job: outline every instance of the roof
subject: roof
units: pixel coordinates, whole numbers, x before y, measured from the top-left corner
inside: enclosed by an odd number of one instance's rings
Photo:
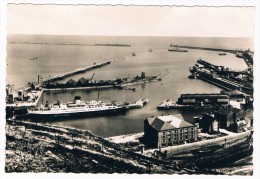
[[[214,116],[215,115],[209,114],[203,114],[202,119],[201,117],[200,123],[209,124],[216,120]]]
[[[229,97],[229,96],[224,94],[214,93],[207,94],[203,93],[205,94],[183,94],[182,93],[181,98],[221,98],[228,99]]]
[[[147,120],[150,126],[151,126],[158,131],[168,130],[178,128],[182,128],[194,126],[194,125],[182,119],[178,118],[177,117],[172,115],[167,115],[169,116],[160,116],[152,118],[147,118]]]
[[[233,90],[229,91],[225,90],[223,90],[222,89],[221,94],[225,94],[230,96],[233,95],[239,95],[244,96],[244,93],[241,92],[237,90]]]
[[[149,118],[147,118],[148,124],[151,125],[155,118],[153,117]]]

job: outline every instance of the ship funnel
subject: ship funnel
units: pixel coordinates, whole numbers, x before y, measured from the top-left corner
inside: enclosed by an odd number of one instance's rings
[[[74,103],[76,104],[80,104],[81,98],[80,96],[75,96],[74,99]]]
[[[144,79],[145,79],[145,72],[142,72],[141,74],[141,78]]]

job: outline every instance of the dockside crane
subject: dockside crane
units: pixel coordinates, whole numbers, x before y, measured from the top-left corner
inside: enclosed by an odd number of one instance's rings
[[[92,81],[95,75],[95,72],[90,79],[89,81]]]

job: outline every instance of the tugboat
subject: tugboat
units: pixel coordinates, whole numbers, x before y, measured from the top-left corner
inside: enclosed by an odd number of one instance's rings
[[[150,101],[148,100],[150,99],[140,99],[135,102],[131,103],[127,103],[125,104],[127,109],[137,108],[141,108]]]
[[[50,105],[48,103],[43,107],[32,109],[28,109],[28,113],[32,118],[36,117],[37,118],[43,118],[45,119],[49,117],[57,117],[74,116],[81,115],[79,116],[86,115],[91,115],[110,114],[114,114],[118,113],[125,112],[127,106],[123,105],[119,105],[114,102],[110,103],[106,103],[102,101],[98,101],[94,100],[86,102],[82,101],[80,96],[76,96],[73,102],[69,102],[66,104],[61,104],[58,100],[57,102]]]
[[[35,57],[33,57],[28,60],[37,60],[39,58]]]

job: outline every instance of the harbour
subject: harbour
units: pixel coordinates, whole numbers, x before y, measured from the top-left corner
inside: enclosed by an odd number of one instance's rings
[[[166,171],[158,166],[164,165],[170,173],[191,173],[204,172],[203,167],[210,163],[211,167],[218,166],[221,162],[231,157],[238,158],[243,155],[248,156],[252,153],[251,142],[251,117],[240,122],[243,126],[234,129],[221,121],[217,125],[222,125],[220,130],[212,125],[212,133],[203,133],[209,129],[203,127],[209,123],[203,123],[203,116],[212,120],[212,114],[217,117],[224,114],[217,114],[219,109],[237,114],[237,110],[246,110],[250,108],[247,97],[253,97],[246,91],[242,90],[243,85],[233,79],[224,79],[223,75],[216,78],[229,84],[221,84],[208,78],[205,73],[210,75],[214,72],[219,75],[234,74],[238,75],[242,73],[246,75],[245,71],[248,67],[245,63],[244,59],[234,56],[233,61],[238,60],[242,65],[237,69],[230,65],[226,71],[218,69],[226,69],[224,55],[210,52],[203,53],[199,50],[190,50],[185,53],[173,53],[166,48],[162,50],[152,47],[153,51],[143,49],[139,51],[131,49],[125,53],[133,53],[130,51],[136,51],[135,55],[128,58],[122,57],[116,64],[109,61],[98,63],[72,71],[61,73],[48,79],[48,75],[44,74],[38,75],[37,82],[28,83],[30,87],[20,91],[20,102],[16,101],[7,107],[27,109],[28,114],[23,115],[15,114],[8,122],[8,127],[13,129],[12,125],[23,126],[29,130],[33,127],[33,134],[44,134],[43,130],[65,131],[64,130],[82,132],[88,136],[87,141],[96,144],[82,148],[83,144],[73,138],[67,144],[68,138],[57,143],[66,143],[66,147],[62,149],[71,154],[76,151],[84,155],[94,156],[98,159],[88,163],[95,166],[103,165],[102,160],[114,161],[113,165],[116,169],[119,157],[122,164],[131,169],[136,170],[140,173],[154,173]],[[146,121],[152,119],[175,125],[171,118],[173,118],[189,130],[194,137],[186,135],[185,140],[179,138],[168,143],[159,140],[155,147],[148,143],[149,133],[147,126]],[[211,61],[211,57],[223,60],[223,64],[213,63],[193,58],[196,53],[201,53]],[[53,143],[51,133],[47,131],[48,142],[43,145],[49,145]],[[233,151],[238,145],[242,151],[227,155],[227,151]],[[158,165],[157,167],[147,167],[143,162]],[[106,72],[114,70],[118,72],[113,76]],[[186,55],[190,58],[185,64],[182,60]],[[158,67],[158,60],[165,60],[162,66]],[[11,133],[7,137],[17,140],[15,135]],[[130,70],[120,69],[121,65],[127,66]],[[190,72],[196,79],[187,78]],[[77,135],[66,131],[64,135]],[[216,154],[209,160],[208,156],[215,152]],[[199,64],[192,69],[190,68],[195,62]],[[53,155],[55,153],[53,147],[49,149]],[[104,46],[108,48],[117,48],[114,46]],[[113,157],[106,158],[109,153]],[[178,162],[173,165],[172,160]],[[135,68],[131,71],[132,64]],[[162,132],[157,127],[158,133]],[[135,166],[130,164],[135,161]],[[101,44],[98,48],[104,48]],[[173,127],[175,131],[179,127]],[[229,111],[230,105],[233,110]],[[218,156],[222,155],[221,161]],[[164,63],[169,64],[164,67]],[[155,65],[147,68],[151,64]],[[35,95],[27,96],[31,93]],[[88,149],[92,147],[92,152]],[[198,160],[198,156],[203,157]],[[191,158],[194,162],[190,163]],[[169,99],[162,102],[163,99]]]
[[[70,3],[8,3],[4,0],[2,10],[3,30],[1,48],[1,66],[3,70],[3,111],[2,127],[3,147],[3,178],[13,177],[20,173],[30,174],[43,173],[82,174],[92,174],[109,174],[112,178],[116,174],[128,175],[153,174],[169,177],[181,175],[211,175],[254,176],[258,173],[255,155],[258,150],[256,142],[258,133],[257,126],[255,84],[256,84],[255,67],[258,57],[257,27],[254,23],[258,18],[258,10],[253,2],[214,5],[210,3],[193,5],[165,3],[153,4],[149,3],[117,4],[110,2],[106,4]]]
[[[101,63],[107,58],[111,59],[120,58],[120,56],[126,56],[134,51],[147,51],[149,46],[154,52],[139,53],[134,57],[96,69],[92,71],[75,75],[71,78],[76,80],[82,77],[89,78],[95,73],[94,81],[102,79],[106,80],[113,79],[120,77],[126,77],[131,73],[131,77],[143,71],[145,71],[147,76],[159,75],[168,70],[169,73],[162,77],[162,81],[153,83],[137,84],[131,85],[137,90],[123,90],[110,88],[100,89],[100,96],[102,100],[109,101],[131,101],[145,97],[150,100],[149,104],[142,109],[129,112],[125,115],[114,117],[106,117],[88,118],[87,120],[81,119],[70,121],[52,122],[55,124],[90,129],[97,135],[106,136],[110,136],[142,131],[143,127],[141,121],[146,117],[148,113],[155,116],[162,114],[162,111],[157,111],[156,107],[162,100],[171,98],[176,100],[182,93],[203,93],[210,91],[217,93],[222,89],[198,80],[193,81],[187,78],[189,74],[189,68],[198,60],[194,57],[203,55],[207,60],[218,59],[214,62],[222,66],[227,63],[230,68],[236,70],[242,70],[247,68],[244,63],[243,59],[239,59],[234,56],[230,57],[228,62],[216,53],[212,52],[194,50],[190,50],[186,53],[180,54],[171,53],[166,51],[171,43],[185,40],[189,43],[190,39],[173,38],[165,42],[162,39],[164,46],[159,43],[160,48],[156,47],[156,43],[147,44],[143,47],[131,41],[128,42],[132,45],[128,51],[124,52],[118,51],[123,54],[116,57],[109,53],[98,59],[93,56],[92,61],[83,61],[90,64],[97,63]],[[58,99],[63,102],[73,99],[76,94],[87,100],[97,99],[98,93],[98,89],[79,87],[76,91],[63,89],[50,89],[43,93],[39,103],[44,105],[46,101],[53,103]],[[188,121],[193,121],[192,116],[199,114],[194,110],[192,114],[187,114],[182,111],[171,110],[164,113],[182,113]],[[115,125],[122,126],[135,125],[132,129],[120,128],[116,131],[110,128]],[[30,74],[25,81],[17,81],[15,87],[22,86],[32,79]],[[30,65],[39,64],[48,59],[46,59],[39,54],[40,61],[29,61]],[[61,74],[58,67],[54,64],[55,71],[54,74]],[[37,77],[40,70],[35,66],[35,71],[33,76]],[[105,47],[98,47],[96,53],[102,53]],[[48,79],[49,73],[41,73],[44,79]],[[148,67],[144,70],[139,70],[146,62]],[[93,47],[89,47],[83,46],[84,50],[93,50]],[[129,66],[128,71],[120,70],[124,66]],[[229,41],[232,47],[235,42],[231,38]],[[235,61],[242,63],[238,66],[233,65]],[[9,63],[7,71],[11,70],[11,62],[7,62]],[[155,42],[160,42],[160,38],[153,38]],[[46,50],[50,50],[54,47],[45,46]],[[67,48],[73,53],[74,46]],[[186,59],[184,62],[181,56],[186,55]],[[64,82],[68,81],[70,78],[64,78]],[[13,46],[21,48],[21,44]],[[79,62],[81,61],[81,56],[78,56]],[[32,46],[32,48],[38,48],[39,46]],[[114,73],[108,73],[113,69]],[[190,88],[190,86],[196,86],[196,88]],[[171,76],[178,74],[175,78]],[[140,50],[135,50],[137,46]],[[117,48],[115,47],[106,47],[107,48]],[[155,94],[153,91],[159,91]],[[54,54],[51,50],[50,54]],[[12,55],[10,51],[10,59]],[[65,55],[63,60],[67,58]],[[158,66],[159,62],[162,65]],[[176,64],[181,65],[176,67]],[[95,125],[95,120],[98,125]]]

